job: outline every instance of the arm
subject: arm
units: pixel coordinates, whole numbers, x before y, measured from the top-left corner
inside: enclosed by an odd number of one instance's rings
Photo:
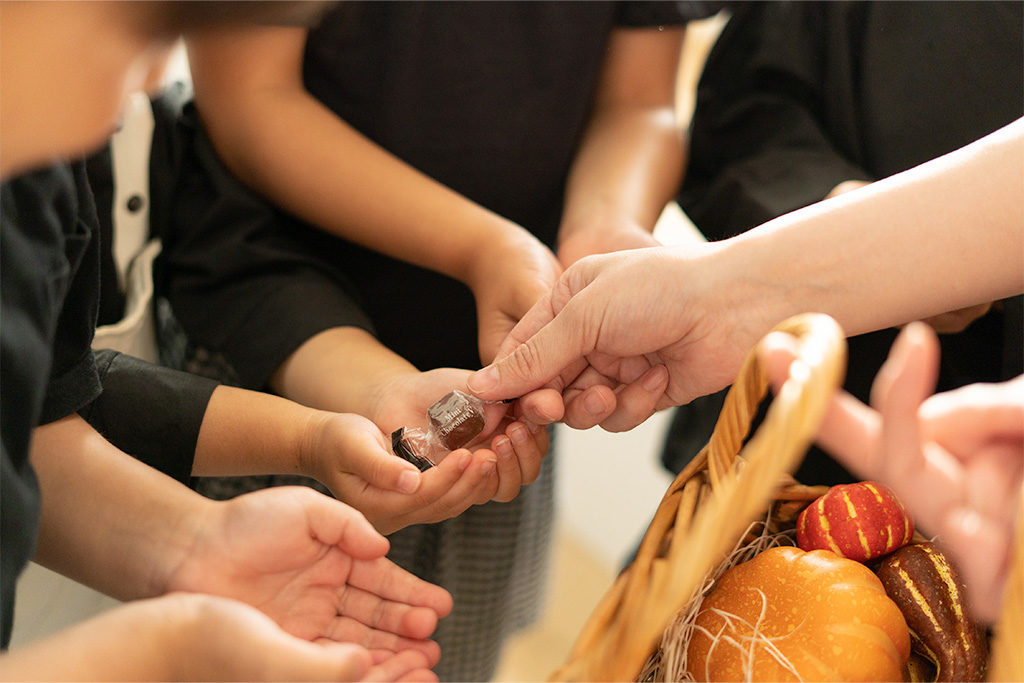
[[[561,272],[552,254],[527,231],[432,180],[363,136],[325,107],[303,88],[301,69],[306,33],[305,29],[261,28],[207,35],[189,42],[189,56],[195,83],[197,106],[217,150],[230,170],[284,208],[331,233],[390,256],[446,274],[469,285],[484,309],[509,308],[494,322],[481,315],[482,350],[491,358],[498,341]]]
[[[405,360],[382,345],[372,335],[358,328],[345,327],[327,330],[311,338],[292,354],[271,379],[271,386],[278,392],[305,404],[329,411],[363,414],[386,434],[401,426],[426,427],[426,408],[453,388],[464,388],[469,371],[445,368],[422,373]],[[486,406],[488,425],[481,440],[472,445],[476,452],[467,472],[469,478],[489,459],[495,460],[498,488],[489,495],[498,500],[509,500],[538,476],[541,460],[547,448],[547,434],[505,414],[506,406]],[[431,522],[444,503],[453,500],[452,483],[428,470],[423,476],[424,491],[416,491],[420,506],[402,511],[402,518]],[[385,491],[367,490],[354,477],[343,483],[335,475],[330,477],[332,489],[374,519],[381,506],[389,507],[397,503],[385,502],[392,495]],[[561,406],[551,396],[523,399],[534,410],[553,412]],[[332,464],[322,459],[310,468],[321,473]],[[490,478],[485,476],[478,487],[478,493],[483,493]],[[324,376],[332,377],[332,382],[322,382]],[[445,459],[441,469],[452,466]],[[489,444],[493,451],[479,450]]]
[[[658,248],[587,258],[567,270],[553,290],[513,329],[514,351],[470,379],[470,388],[484,399],[516,396],[560,376],[568,382],[589,366],[621,385],[631,383],[662,363],[667,366],[671,378],[656,407],[678,405],[731,383],[748,349],[776,323],[797,312],[818,311],[833,315],[849,334],[857,334],[1020,293],[1024,285],[1024,120],[1019,120],[962,149],[872,185],[786,215],[728,241],[707,244],[703,251]]]
[[[559,260],[565,268],[584,256],[627,248],[654,246],[658,243],[650,235],[661,212],[678,187],[684,159],[684,143],[675,112],[675,88],[684,29],[667,27],[662,29],[618,29],[611,36],[591,116],[568,179],[565,206],[559,233]]]
[[[436,680],[425,668],[429,664],[420,653],[404,653],[386,666],[370,668],[371,654],[359,645],[337,644],[325,647],[287,635],[254,608],[225,599],[199,595],[178,594],[131,603],[75,625],[45,639],[0,655],[0,681],[54,680],[107,681],[215,680],[361,680],[365,674],[371,680],[384,680],[377,672],[393,670],[386,680],[393,680],[418,668],[415,675],[421,680]]]
[[[356,510],[303,487],[269,489],[223,502],[209,501],[113,447],[76,415],[35,430],[31,460],[39,478],[42,502],[37,562],[120,599],[145,598],[175,591],[199,592],[233,598],[259,607],[285,630],[306,640],[327,639],[355,640],[375,649],[418,649],[436,662],[437,645],[425,640],[452,605],[446,592],[414,577],[383,558],[389,545]],[[363,597],[348,604],[337,601],[346,594]]]

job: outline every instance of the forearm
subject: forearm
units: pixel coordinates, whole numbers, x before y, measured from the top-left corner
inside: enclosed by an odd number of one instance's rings
[[[727,293],[738,300],[761,291],[757,300],[768,325],[800,311],[820,311],[833,315],[850,335],[899,324],[954,309],[1007,297],[1024,291],[1024,119],[955,152],[857,191],[786,215],[722,244],[725,269],[740,277]]]
[[[666,204],[678,188],[684,162],[684,140],[675,110],[675,90],[684,32],[681,28],[664,29],[617,29],[610,37],[590,118],[567,181],[566,198],[559,238],[563,242],[579,231],[616,229],[626,225],[651,231]]]
[[[478,249],[511,233],[525,233],[523,229],[422,174],[358,132],[305,91],[300,79],[290,79],[288,83],[235,85],[221,73],[209,73],[222,67],[214,62],[227,57],[220,52],[208,56],[202,49],[189,51],[196,61],[196,102],[213,143],[227,166],[237,175],[285,209],[327,231],[368,248],[466,282]]]
[[[359,328],[346,327],[328,330],[310,339],[292,354],[271,379],[271,386],[281,394],[303,404],[324,410],[355,413],[374,419],[378,404],[389,380],[419,372],[412,364],[380,343],[373,335]]]
[[[559,235],[560,242],[580,230],[600,230],[627,224],[652,230],[663,209],[678,188],[685,156],[683,137],[672,107],[646,107],[620,106],[606,108],[595,113],[589,125],[568,181],[565,207]]]
[[[160,615],[162,619],[147,618],[149,607],[140,607],[137,603],[104,614],[66,629],[46,638],[0,655],[0,681],[54,680],[101,681],[121,680],[128,681],[169,680],[173,670],[169,658],[168,633],[160,633],[161,625],[168,615]]]
[[[39,542],[35,559],[41,564],[114,597],[130,599],[162,594],[168,574],[186,553],[197,528],[213,502],[204,499],[172,479],[116,449],[76,414],[34,430],[31,460],[39,479],[42,503]]]

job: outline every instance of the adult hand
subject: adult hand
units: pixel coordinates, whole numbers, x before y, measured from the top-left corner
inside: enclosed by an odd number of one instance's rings
[[[167,591],[200,592],[237,599],[260,608],[287,632],[305,640],[352,642],[370,649],[394,652],[414,650],[423,654],[432,667],[440,657],[438,645],[428,639],[440,618],[451,612],[452,598],[444,589],[422,581],[385,558],[389,544],[360,513],[346,505],[305,487],[282,487],[263,490],[213,504],[213,513],[185,523],[195,524],[191,545],[183,549],[184,558],[166,580]]]
[[[892,488],[924,531],[935,536],[949,550],[963,576],[969,593],[971,610],[982,620],[992,622],[997,617],[1012,546],[1014,518],[1024,482],[1024,376],[1001,384],[977,384],[932,396],[938,371],[939,345],[933,332],[922,323],[912,323],[903,330],[875,381],[872,393],[873,410],[842,391],[836,396],[819,433],[820,444],[860,477],[879,480]],[[773,334],[766,341],[764,351],[773,385],[781,385],[792,357],[791,338]]]
[[[251,606],[224,598],[200,594],[174,593],[162,597],[131,602],[45,638],[0,656],[0,677],[4,680],[161,680],[206,681],[210,680],[281,681],[436,680],[423,653],[411,651],[389,656],[375,654],[358,645],[335,643],[314,644],[283,632],[270,618]]]
[[[481,359],[486,363],[493,359],[501,343],[528,310],[548,292],[560,274],[562,269],[553,253],[538,240],[524,230],[519,229],[503,232],[501,238],[488,242],[475,259],[473,269],[467,281],[475,296],[479,334],[478,340]]]
[[[600,391],[614,407],[600,422],[604,428],[617,431],[631,428],[662,408],[678,405],[726,386],[734,377],[749,347],[774,321],[758,320],[756,309],[740,311],[723,304],[715,267],[699,267],[718,248],[713,244],[633,250],[583,259],[564,272],[554,287],[511,332],[507,354],[471,377],[468,388],[485,400],[517,396],[545,385],[564,392],[567,417],[587,412],[580,403]]]

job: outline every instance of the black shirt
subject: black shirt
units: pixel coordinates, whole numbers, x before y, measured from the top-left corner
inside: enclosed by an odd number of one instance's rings
[[[566,179],[589,117],[609,37],[615,28],[681,24],[714,11],[710,3],[636,2],[340,2],[308,36],[302,70],[309,93],[370,139],[430,177],[529,230],[549,246],[554,245],[561,214]],[[300,342],[336,323],[374,327],[381,342],[423,370],[439,367],[478,367],[476,312],[471,292],[458,281],[351,244],[281,213],[273,216],[255,211],[259,198],[233,184],[213,153],[193,112],[184,122],[197,139],[190,153],[199,179],[185,179],[171,253],[171,301],[188,334],[198,343],[226,353],[245,385],[259,387]],[[325,287],[346,295],[350,302],[326,300]],[[364,309],[368,320],[353,310],[353,303]],[[346,315],[331,315],[331,305]],[[286,301],[279,292],[290,287]]]
[[[833,187],[845,180],[875,180],[897,173],[968,144],[1024,115],[1024,4],[1013,2],[769,2],[734,4],[733,15],[708,58],[699,86],[692,125],[691,160],[678,202],[710,240],[728,238],[788,212],[823,199]],[[942,353],[939,391],[973,382],[1005,380],[1022,373],[1022,334],[1021,297],[1006,300],[959,334],[941,335]],[[665,456],[675,471],[706,441],[722,399],[703,398],[678,412]],[[893,329],[850,338],[846,389],[864,401],[897,333]],[[806,483],[839,483],[852,477],[817,451],[797,474]]]
[[[0,238],[3,244],[0,289],[2,320],[0,327],[0,422],[2,426],[2,458],[0,476],[2,515],[0,594],[3,648],[9,643],[16,579],[34,553],[39,513],[39,488],[28,458],[31,429],[77,412],[118,447],[185,482],[189,479],[199,429],[214,383],[108,351],[93,353],[90,347],[97,318],[101,248],[96,208],[84,161],[32,172],[0,185]]]

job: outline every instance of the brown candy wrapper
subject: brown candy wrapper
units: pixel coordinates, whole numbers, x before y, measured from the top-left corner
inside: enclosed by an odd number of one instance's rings
[[[392,433],[392,447],[395,454],[412,463],[423,471],[435,465],[449,453],[470,443],[483,430],[485,423],[483,408],[484,402],[479,398],[454,390],[433,404],[427,411],[429,426],[427,430],[403,427]]]

